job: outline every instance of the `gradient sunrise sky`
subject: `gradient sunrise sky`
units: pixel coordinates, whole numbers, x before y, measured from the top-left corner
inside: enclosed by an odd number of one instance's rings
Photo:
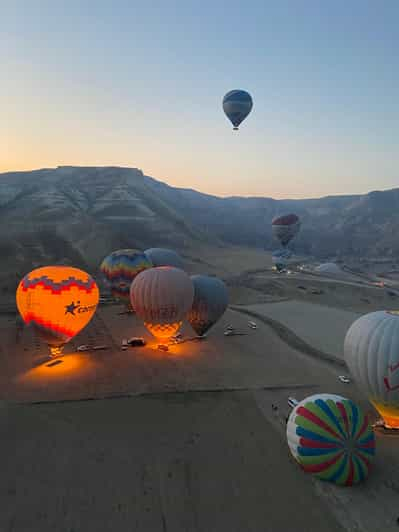
[[[0,172],[66,165],[107,166],[131,166],[170,184],[219,195],[252,195],[293,198],[366,192],[398,186],[399,93],[398,54],[399,1],[337,0],[246,1],[190,0],[172,1],[0,0],[0,45],[2,62],[0,89]],[[251,92],[255,107],[238,132],[234,133],[221,108],[223,94],[237,87]]]

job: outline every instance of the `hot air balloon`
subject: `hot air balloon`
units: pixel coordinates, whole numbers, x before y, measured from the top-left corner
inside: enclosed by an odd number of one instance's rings
[[[161,248],[150,248],[144,252],[150,261],[155,267],[164,266],[171,266],[177,268],[184,269],[183,259],[174,251],[169,249]]]
[[[291,251],[287,248],[283,248],[272,253],[272,261],[277,271],[280,272],[286,268],[290,259],[292,255]]]
[[[290,241],[296,236],[299,231],[300,227],[300,221],[297,215],[293,214],[286,215],[275,217],[272,221],[272,230],[273,236],[279,240],[283,247],[287,246]]]
[[[223,99],[223,109],[226,115],[233,125],[233,130],[238,130],[238,127],[244,119],[248,116],[251,111],[253,106],[253,102],[251,97],[249,93],[243,90],[232,90],[225,95]]]
[[[313,474],[320,479],[332,482],[339,485],[350,486],[366,479],[369,473],[375,452],[375,438],[368,418],[356,404],[350,400],[340,396],[327,394],[317,394],[306,398],[295,406],[289,417],[286,430],[288,445],[293,456],[305,472]]]
[[[279,257],[272,257],[272,261],[275,267],[275,268],[278,272],[282,272],[287,266],[287,261],[283,259],[285,258]]]
[[[25,276],[19,284],[16,295],[17,307],[25,323],[33,326],[37,334],[49,345],[52,356],[60,355],[64,345],[68,342],[86,326],[94,315],[99,299],[99,290],[95,282],[90,275],[78,269],[67,266],[48,266],[36,269]]]
[[[355,321],[347,332],[344,343],[344,354],[346,363],[355,381],[372,403],[381,416],[387,428],[394,428],[399,429],[399,311],[377,311],[366,314]]]
[[[171,267],[156,267],[141,272],[134,280],[131,286],[130,295],[137,315],[142,318],[147,329],[156,337],[162,339],[167,339],[177,332],[192,304],[194,295],[194,288],[191,279],[183,270]]]
[[[101,264],[100,269],[111,289],[112,295],[130,307],[130,287],[132,282],[138,273],[153,266],[151,260],[141,251],[133,249],[124,249],[113,252],[105,258]]]
[[[199,336],[204,335],[220,318],[226,310],[228,303],[228,293],[225,285],[223,281],[215,277],[211,277],[204,275],[195,275],[191,277],[194,287],[194,298],[193,303],[188,315],[188,321]]]

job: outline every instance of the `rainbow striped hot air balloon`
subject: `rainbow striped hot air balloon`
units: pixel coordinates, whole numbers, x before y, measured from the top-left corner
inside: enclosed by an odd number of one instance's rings
[[[339,485],[348,486],[359,483],[367,478],[375,452],[375,438],[368,418],[355,403],[350,400],[340,396],[328,394],[318,394],[306,398],[297,405],[290,414],[287,424],[287,438],[290,451],[305,472],[312,473],[319,478]]]
[[[106,257],[101,264],[100,269],[111,289],[112,295],[130,307],[130,287],[132,282],[139,273],[153,266],[151,260],[143,252],[133,249],[124,249],[115,251]]]
[[[17,288],[16,299],[18,309],[25,323],[34,327],[35,331],[49,345],[52,356],[61,354],[63,346],[68,342],[86,326],[94,315],[99,299],[99,290],[95,282],[90,275],[76,268],[65,266],[49,266],[35,269],[24,277]]]

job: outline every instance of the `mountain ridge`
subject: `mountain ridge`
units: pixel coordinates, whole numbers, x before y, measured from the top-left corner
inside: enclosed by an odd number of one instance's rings
[[[399,188],[356,195],[328,196],[320,198],[281,200],[265,197],[220,197],[185,188],[177,188],[145,175],[141,169],[115,166],[81,166],[63,165],[56,168],[47,168],[30,171],[7,172],[0,174],[0,251],[2,258],[0,283],[6,284],[11,277],[22,275],[34,267],[50,263],[69,263],[96,271],[103,257],[113,250],[128,247],[144,249],[151,247],[171,247],[182,253],[194,253],[204,244],[217,246],[230,245],[261,248],[271,250],[279,246],[271,235],[271,220],[275,215],[290,211],[297,213],[302,221],[301,231],[293,245],[294,250],[302,254],[317,257],[321,260],[357,256],[397,258],[399,254],[399,243],[396,235],[399,222]]]

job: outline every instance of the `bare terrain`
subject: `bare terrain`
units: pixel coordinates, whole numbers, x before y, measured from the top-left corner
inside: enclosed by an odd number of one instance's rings
[[[330,279],[292,269],[292,273],[277,274],[271,270],[270,255],[252,249],[203,245],[198,251],[198,260],[190,248],[184,256],[189,273],[204,272],[221,276],[229,285],[231,307],[203,342],[189,342],[171,347],[168,353],[161,352],[135,316],[119,314],[120,306],[101,306],[91,324],[67,347],[61,363],[49,366],[45,347],[11,312],[1,316],[1,450],[5,459],[0,487],[3,511],[0,517],[0,531],[50,531],[73,532],[132,530],[139,532],[222,531],[357,531],[396,530],[399,468],[398,438],[377,434],[377,457],[373,473],[365,485],[352,488],[336,488],[303,474],[292,459],[285,441],[285,419],[290,410],[286,400],[290,395],[300,399],[316,392],[339,393],[358,400],[375,420],[377,415],[353,384],[342,384],[337,376],[347,372],[340,350],[346,327],[360,314],[379,308],[396,308],[396,296],[364,279]],[[121,351],[121,340],[139,334],[148,340],[148,346]],[[76,347],[81,344],[108,345],[105,351],[78,353]],[[246,335],[226,337],[222,331],[230,323]],[[258,329],[248,328],[248,319],[256,319]],[[183,332],[187,338],[193,333],[187,324]]]

